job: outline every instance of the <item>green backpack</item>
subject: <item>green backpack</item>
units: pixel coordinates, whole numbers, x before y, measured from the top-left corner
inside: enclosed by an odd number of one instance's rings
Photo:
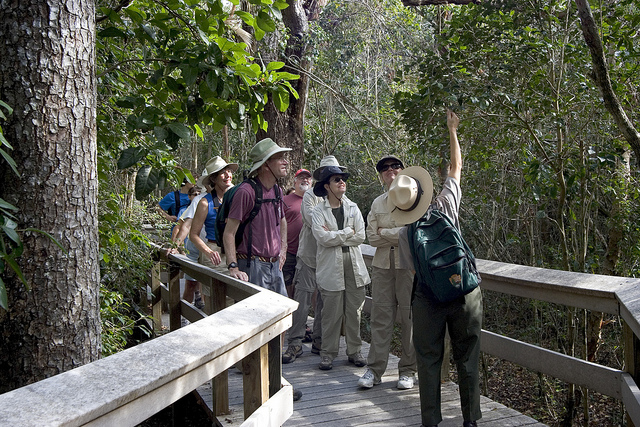
[[[458,229],[445,214],[437,210],[431,210],[430,213],[408,226],[408,238],[416,274],[415,286],[421,293],[434,296],[437,301],[444,302],[452,301],[473,291],[482,280],[477,270],[474,255],[462,237]]]

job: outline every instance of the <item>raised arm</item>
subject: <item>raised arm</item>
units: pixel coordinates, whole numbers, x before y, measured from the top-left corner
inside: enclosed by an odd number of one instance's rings
[[[457,135],[457,129],[459,125],[459,119],[457,115],[450,110],[447,110],[447,126],[449,130],[450,140],[450,164],[449,177],[455,178],[460,183],[462,164],[462,160],[460,147]]]

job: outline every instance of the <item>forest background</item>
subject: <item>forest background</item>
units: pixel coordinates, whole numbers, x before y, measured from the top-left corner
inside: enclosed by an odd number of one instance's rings
[[[324,155],[333,154],[351,171],[347,196],[358,203],[365,217],[374,198],[383,191],[374,166],[383,154],[396,154],[408,165],[420,165],[439,177],[449,153],[445,109],[452,108],[462,119],[459,131],[463,154],[461,223],[464,235],[478,258],[580,272],[638,277],[640,266],[638,158],[605,106],[574,1],[487,1],[410,7],[412,3],[446,3],[392,0],[316,1],[251,0],[247,2],[124,0],[119,3],[99,0],[95,9],[97,228],[102,354],[108,355],[128,345],[135,324],[130,312],[151,262],[143,223],[166,226],[153,210],[159,198],[187,176],[201,172],[207,159],[218,154],[249,169],[248,151],[261,136],[273,136],[280,145],[292,147],[291,172],[302,166],[313,170]],[[617,318],[487,293],[485,300],[486,322],[494,331],[617,368],[622,367],[621,349],[616,347],[622,326]],[[485,394],[549,424],[624,422],[620,405],[542,376],[518,370],[499,361],[484,359]],[[632,0],[589,2],[600,34],[614,92],[631,123],[638,123],[640,10]],[[31,284],[28,241],[47,238],[24,229],[35,226],[22,218],[20,198],[4,188],[2,194],[4,268],[21,266],[23,277],[8,268],[3,273],[7,286],[0,323],[4,331],[21,321],[6,314],[17,307],[28,312],[29,290],[21,285],[21,277],[37,291],[37,280]],[[0,122],[4,127],[2,172],[5,184],[25,164],[15,128],[17,110],[9,91],[0,89]],[[61,241],[62,234],[35,224]]]

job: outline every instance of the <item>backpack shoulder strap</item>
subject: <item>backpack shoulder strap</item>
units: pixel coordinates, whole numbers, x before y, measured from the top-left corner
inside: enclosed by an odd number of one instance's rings
[[[181,204],[180,201],[180,192],[177,190],[175,190],[174,193],[174,198],[175,202],[174,213],[176,216],[178,212],[179,212]]]

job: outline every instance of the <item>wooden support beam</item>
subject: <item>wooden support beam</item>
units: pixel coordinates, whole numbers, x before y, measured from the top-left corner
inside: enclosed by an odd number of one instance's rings
[[[170,330],[175,331],[181,327],[181,319],[180,298],[181,300],[179,279],[180,267],[178,264],[171,262],[169,265],[169,277],[168,281],[169,287],[169,304],[170,326]]]
[[[155,262],[152,268],[151,273],[152,304],[152,308],[151,313],[153,321],[153,329],[155,334],[159,333],[162,328],[162,300],[160,296],[160,289],[161,285],[160,278],[160,262]]]
[[[243,373],[244,418],[247,418],[269,399],[268,366],[268,344],[262,346],[243,359],[242,363]]]

